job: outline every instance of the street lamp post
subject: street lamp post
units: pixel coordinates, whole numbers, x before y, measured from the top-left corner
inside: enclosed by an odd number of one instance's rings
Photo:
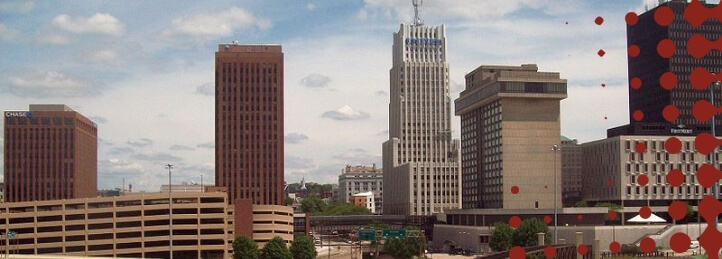
[[[204,192],[203,181],[203,174],[200,175],[201,185],[201,192]]]
[[[169,181],[169,187],[168,192],[169,190],[169,249],[170,259],[173,259],[173,238],[172,219],[173,221],[172,212],[172,182],[171,169],[174,167],[170,164],[166,164],[166,169],[168,169]]]
[[[553,152],[553,161],[554,167],[553,165],[554,171],[553,169],[554,186],[553,191],[554,191],[553,195],[554,203],[554,244],[557,244],[558,237],[557,234],[557,198],[556,199],[557,191],[557,183],[556,154],[560,149],[558,145],[553,145],[550,150]]]

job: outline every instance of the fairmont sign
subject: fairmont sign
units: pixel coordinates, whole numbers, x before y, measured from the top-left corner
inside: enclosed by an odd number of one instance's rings
[[[420,44],[429,45],[441,45],[443,40],[439,39],[419,38],[406,38],[405,43],[411,45],[422,45]]]
[[[24,111],[6,111],[5,113],[5,117],[25,117],[29,118],[32,117],[32,112]]]
[[[672,128],[671,131],[672,134],[693,134],[693,130],[691,129],[687,129],[681,128],[683,129]]]

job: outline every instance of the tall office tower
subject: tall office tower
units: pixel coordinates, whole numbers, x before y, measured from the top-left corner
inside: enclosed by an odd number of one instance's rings
[[[221,44],[215,55],[216,63],[215,75],[216,113],[216,161],[215,182],[216,186],[227,187],[230,204],[237,199],[252,199],[254,205],[284,205],[283,186],[284,182],[283,87],[283,54],[281,45],[240,45],[236,44]]]
[[[561,145],[560,149],[561,153],[562,181],[562,191],[563,203],[566,205],[573,205],[577,202],[581,201],[582,195],[582,145],[580,145],[576,139],[572,139],[562,136],[561,139]]]
[[[566,98],[566,79],[560,79],[559,73],[551,72],[539,72],[535,63],[519,66],[481,66],[466,75],[466,88],[455,101],[456,115],[461,116],[463,197],[463,208],[492,208],[515,209],[554,208],[554,204],[561,208],[562,181],[561,176],[561,154],[557,151],[550,151],[554,145],[560,146],[560,101]],[[514,186],[519,189],[518,195],[511,192]]]
[[[702,123],[696,120],[692,114],[692,107],[697,100],[710,100],[710,91],[698,91],[690,84],[690,74],[696,67],[702,67],[713,73],[722,73],[722,54],[714,49],[701,59],[696,59],[689,54],[687,48],[687,42],[693,34],[698,33],[711,41],[718,40],[722,35],[722,22],[717,19],[707,19],[700,27],[695,28],[686,21],[683,15],[689,3],[685,0],[672,0],[662,3],[656,7],[640,15],[637,23],[633,25],[627,25],[627,41],[629,46],[635,45],[639,47],[641,53],[636,57],[628,56],[628,75],[630,83],[635,78],[641,79],[641,87],[637,89],[629,88],[629,104],[630,124],[608,130],[608,137],[623,135],[683,135],[696,136],[699,132],[710,132],[710,122]],[[677,48],[672,58],[661,57],[656,48],[660,42],[667,39],[671,40]],[[655,14],[658,10],[670,8],[674,14],[674,19],[669,26],[660,26],[655,20]],[[671,123],[663,119],[662,110],[669,104],[679,107],[680,113],[679,119]],[[667,71],[675,74],[678,82],[672,90],[667,90],[661,86],[660,79]],[[633,113],[638,110],[644,112],[644,118],[638,122],[633,119]],[[716,105],[720,105],[722,98],[722,89],[717,89],[715,93]],[[722,130],[722,116],[716,115],[716,131]],[[717,5],[703,3],[706,7],[711,8]]]
[[[4,116],[4,176],[5,202],[12,202],[53,200],[97,197],[97,125],[81,114],[64,105],[30,105],[28,111],[5,111]]]
[[[394,33],[393,54],[393,65],[390,71],[389,138],[383,145],[383,180],[384,190],[383,213],[399,215],[428,215],[450,209],[459,209],[461,204],[460,187],[459,141],[451,138],[451,118],[449,90],[449,66],[447,62],[445,29],[444,25],[432,27],[424,26],[417,17],[416,22],[411,25],[401,24],[399,32]]]

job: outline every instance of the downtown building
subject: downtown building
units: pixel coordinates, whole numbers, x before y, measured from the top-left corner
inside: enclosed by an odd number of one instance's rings
[[[338,181],[338,192],[337,201],[345,203],[354,203],[354,195],[361,193],[371,193],[373,198],[372,204],[367,204],[373,214],[382,214],[383,192],[383,173],[381,168],[377,168],[375,164],[371,166],[354,166],[348,165],[343,169]]]
[[[4,202],[14,202],[52,200],[97,197],[97,125],[81,114],[64,105],[31,105],[27,111],[4,111]]]
[[[239,199],[252,199],[254,205],[283,205],[285,199],[283,191],[284,184],[283,81],[284,58],[281,45],[241,45],[235,44],[221,44],[215,54],[215,112],[216,160],[215,183],[217,187],[227,187],[230,204]]]
[[[444,25],[431,27],[422,25],[418,18],[412,25],[401,24],[398,32],[393,35],[392,59],[393,63],[390,72],[389,138],[383,145],[383,178],[384,190],[383,211],[384,215],[429,215],[461,207],[461,191],[459,141],[451,138],[451,101],[449,95],[449,65],[447,61],[447,45]]]
[[[545,209],[561,207],[562,180],[561,175],[561,157],[557,151],[550,151],[552,147],[560,145],[560,101],[567,97],[567,81],[555,72],[539,72],[536,64],[527,64],[519,66],[491,66],[483,65],[466,75],[466,88],[455,101],[456,115],[461,116],[462,156],[462,193],[464,209]],[[518,187],[519,193],[513,195],[511,187]]]
[[[582,197],[582,180],[583,176],[582,163],[582,146],[576,139],[572,139],[562,136],[560,149],[561,153],[562,181],[562,199],[565,206],[566,207],[573,205],[577,202],[581,201]]]

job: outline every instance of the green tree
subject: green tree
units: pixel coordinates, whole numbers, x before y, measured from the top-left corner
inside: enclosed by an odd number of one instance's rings
[[[291,254],[293,255],[293,259],[311,259],[316,258],[317,254],[313,241],[309,236],[300,235],[295,237],[291,245],[290,250]]]
[[[318,214],[326,210],[328,206],[323,200],[316,197],[309,197],[302,200],[300,208],[303,213],[309,213],[313,215]]]
[[[245,236],[238,236],[234,241],[232,245],[233,249],[233,259],[259,259],[259,251],[258,246],[253,239]]]
[[[405,238],[394,238],[386,240],[385,246],[384,250],[390,255],[397,259],[407,259],[412,258],[421,254],[425,249],[425,245],[421,237],[407,237]]]
[[[521,225],[512,234],[512,246],[519,246],[523,247],[538,246],[538,233],[545,233],[545,244],[551,244],[552,236],[550,235],[548,226],[541,220],[537,218],[530,218],[522,221]]]
[[[269,241],[263,248],[261,252],[260,258],[277,259],[293,259],[293,256],[289,250],[286,246],[285,241],[280,237],[276,236]]]
[[[618,213],[622,211],[622,207],[620,205],[612,203],[606,202],[601,202],[603,203],[599,203],[595,204],[595,207],[606,207],[610,210],[614,211]]]
[[[579,201],[574,204],[574,207],[587,207],[587,202],[583,200],[581,201]]]
[[[490,236],[490,240],[489,247],[495,251],[505,251],[509,250],[513,246],[511,242],[514,231],[510,226],[511,225],[501,222],[497,222],[494,226],[494,228]]]
[[[323,211],[319,215],[330,216],[355,215],[370,215],[372,214],[370,210],[364,207],[346,203],[337,203],[329,206]]]

